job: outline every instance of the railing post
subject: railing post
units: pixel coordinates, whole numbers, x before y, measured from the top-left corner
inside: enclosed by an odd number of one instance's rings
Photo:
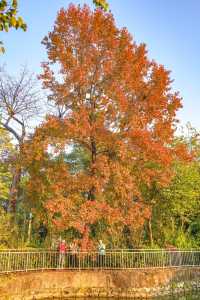
[[[44,259],[45,261],[44,257],[44,254],[46,253],[42,252],[42,272],[45,268],[45,264]]]
[[[78,251],[78,269],[80,272],[80,251]]]
[[[195,266],[194,259],[194,251],[192,251],[192,258],[193,268]]]
[[[162,267],[163,269],[165,265],[164,264],[164,249],[162,249]]]
[[[11,257],[11,252],[9,250],[8,257],[7,270],[8,273],[10,269],[10,257],[11,259],[10,255]]]
[[[25,253],[26,257],[25,262],[26,263],[25,268],[26,273],[27,271],[28,267],[27,269],[28,261],[28,252]]]
[[[168,251],[167,254],[169,258],[169,267],[173,266],[172,265],[171,254],[172,253]]]
[[[121,257],[121,263],[123,270],[124,268],[124,253],[122,248]]]

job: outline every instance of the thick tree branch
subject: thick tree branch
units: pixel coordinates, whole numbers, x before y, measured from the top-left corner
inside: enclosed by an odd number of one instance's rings
[[[19,143],[21,141],[21,137],[19,136],[15,130],[6,123],[1,123],[4,128],[12,134],[14,135],[14,136],[17,140]]]

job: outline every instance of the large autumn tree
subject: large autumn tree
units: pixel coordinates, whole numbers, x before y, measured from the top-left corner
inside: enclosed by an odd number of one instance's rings
[[[92,237],[98,238],[103,235],[107,238],[117,243],[117,237],[126,232],[133,233],[143,226],[145,221],[150,215],[150,210],[143,200],[141,189],[141,185],[150,185],[155,181],[160,185],[165,185],[169,180],[171,172],[170,168],[173,158],[181,152],[171,146],[176,122],[176,111],[182,106],[178,93],[173,93],[171,89],[171,80],[168,71],[161,65],[148,59],[145,44],[137,45],[126,28],[119,29],[116,25],[112,14],[99,9],[92,12],[88,6],[79,6],[71,5],[66,9],[62,8],[58,13],[53,30],[44,38],[43,43],[47,49],[48,61],[43,63],[43,72],[40,77],[43,83],[43,87],[49,91],[49,99],[58,110],[60,114],[48,116],[46,121],[36,132],[30,144],[27,159],[30,178],[29,188],[33,197],[42,199],[54,222],[59,228],[72,228],[81,234],[85,243]],[[74,147],[79,148],[86,158],[84,166],[71,173],[70,167],[65,157],[65,152]]]

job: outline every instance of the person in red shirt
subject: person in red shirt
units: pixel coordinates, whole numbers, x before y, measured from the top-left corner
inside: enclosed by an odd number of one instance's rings
[[[67,246],[66,248],[66,244],[65,240],[62,240],[59,244],[59,268],[64,268],[65,264],[65,258],[66,250]]]

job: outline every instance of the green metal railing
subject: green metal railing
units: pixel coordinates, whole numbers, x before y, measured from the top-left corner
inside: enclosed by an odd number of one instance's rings
[[[174,251],[170,250],[129,250],[106,251],[105,255],[99,255],[98,252],[91,252],[82,251],[74,253],[70,252],[60,253],[56,251],[48,250],[33,251],[27,250],[0,250],[0,273],[38,270],[59,269],[76,269],[80,270],[89,269],[138,269],[161,268],[178,267],[176,268],[187,267],[200,267],[200,251],[190,250],[178,250]]]

